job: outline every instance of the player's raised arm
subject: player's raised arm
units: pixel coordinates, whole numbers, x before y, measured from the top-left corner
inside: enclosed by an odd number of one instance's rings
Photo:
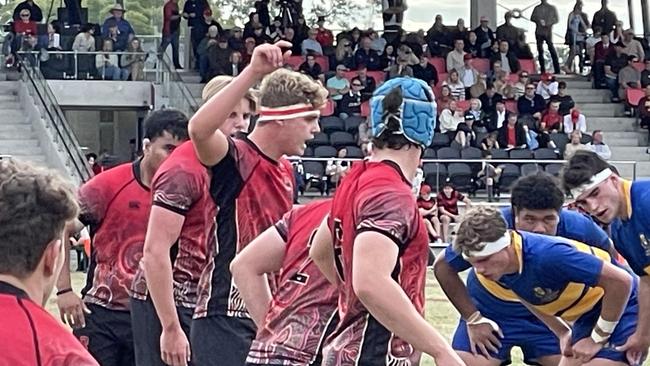
[[[261,45],[255,48],[250,65],[226,87],[214,96],[197,111],[191,119],[189,125],[189,133],[201,162],[208,166],[213,166],[220,162],[228,151],[228,144],[226,136],[219,130],[240,101],[247,94],[248,90],[256,84],[266,75],[281,67],[286,59],[290,54],[290,50],[283,53],[282,48],[291,48],[291,43],[284,41],[280,41],[273,45],[269,44]]]

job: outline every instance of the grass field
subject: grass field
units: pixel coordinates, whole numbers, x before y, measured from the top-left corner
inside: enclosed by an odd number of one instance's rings
[[[426,316],[429,322],[435,326],[440,332],[450,340],[458,320],[458,314],[444,295],[434,278],[430,269],[427,276],[426,295]],[[85,274],[78,272],[72,274],[73,286],[78,294],[85,280]],[[521,353],[516,349],[513,353],[512,358],[514,366],[523,366]],[[58,311],[53,297],[51,297],[47,304],[48,310],[58,318]],[[423,366],[431,366],[435,365],[432,360],[426,356],[421,364]],[[646,362],[644,366],[650,366],[650,362]]]

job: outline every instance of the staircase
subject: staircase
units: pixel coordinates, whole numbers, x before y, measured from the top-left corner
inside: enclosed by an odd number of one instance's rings
[[[202,105],[202,91],[205,84],[200,84],[201,77],[197,72],[193,71],[183,71],[179,73],[183,81],[198,105]]]
[[[650,154],[645,153],[648,147],[648,131],[639,129],[635,118],[625,116],[623,103],[610,103],[611,93],[607,90],[598,90],[592,89],[591,83],[581,76],[558,76],[558,78],[567,81],[567,94],[572,96],[577,106],[586,117],[588,133],[592,134],[593,130],[602,130],[604,134],[604,141],[609,145],[612,152],[612,161],[637,161],[636,179],[650,177]],[[633,178],[633,166],[629,164],[614,164],[624,178]]]
[[[0,155],[9,155],[13,158],[19,160],[32,162],[41,165],[48,165],[45,153],[42,148],[33,125],[29,119],[19,97],[20,85],[20,81],[0,81]]]

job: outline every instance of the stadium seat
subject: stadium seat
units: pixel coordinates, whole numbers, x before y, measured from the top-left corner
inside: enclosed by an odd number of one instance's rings
[[[460,154],[459,150],[449,147],[444,147],[440,149],[437,152],[438,159],[460,159]]]
[[[433,148],[436,148],[449,147],[450,143],[449,137],[447,134],[439,133],[435,133],[430,146]]]
[[[509,154],[508,150],[504,149],[491,149],[492,159],[498,160],[509,159]]]
[[[345,71],[343,75],[344,75],[344,78],[351,82],[353,78],[354,78],[358,75],[357,71],[353,70],[349,70],[351,71]]]
[[[473,58],[471,61],[471,65],[480,73],[487,74],[490,70],[490,60],[485,58]]]
[[[528,164],[523,164],[521,167],[521,175],[524,176],[530,175],[535,173],[542,169],[535,163],[526,163]]]
[[[437,157],[436,151],[435,150],[431,148],[426,148],[423,155],[423,159],[436,159]]]
[[[363,152],[359,147],[355,146],[345,146],[346,151],[347,149],[347,153],[346,157],[351,158],[355,158],[360,159],[364,158],[364,156]]]
[[[550,136],[551,141],[553,141],[560,153],[560,155],[562,155],[569,140],[566,134],[562,133],[551,133]]]
[[[330,134],[337,131],[345,131],[345,124],[343,120],[338,117],[334,116],[329,116],[320,119],[321,130],[326,133]]]
[[[345,127],[345,131],[346,131],[353,134],[358,133],[358,129],[360,124],[364,123],[367,119],[361,116],[349,116],[349,117],[345,119],[344,123]]]
[[[643,62],[635,62],[634,64],[633,62],[633,67],[640,72],[643,72],[645,69],[645,63]]]
[[[314,149],[314,157],[319,158],[328,158],[335,157],[337,154],[337,149],[331,146],[319,146]]]
[[[506,100],[505,102],[506,110],[512,112],[512,113],[516,113],[518,112],[517,101],[515,100]]]
[[[460,151],[462,160],[463,159],[482,159],[482,154],[481,150],[475,147],[467,147]]]
[[[464,100],[460,101],[457,101],[457,108],[463,111],[463,112],[467,111],[470,107],[470,100]]]
[[[372,77],[374,79],[377,86],[384,82],[386,78],[386,73],[382,71],[369,71],[368,70],[367,75]]]
[[[539,160],[553,160],[557,159],[557,155],[554,149],[546,148],[539,148],[533,152],[534,158],[534,159]]]
[[[309,147],[306,147],[304,153],[303,152],[303,157],[313,157],[314,153],[313,148]]]
[[[353,135],[349,133],[345,132],[334,132],[330,134],[330,141],[331,145],[338,149],[345,146],[350,145],[355,145],[356,141]]]
[[[361,109],[361,116],[366,117],[368,117],[370,114],[370,108],[369,103],[370,102],[366,101],[362,103],[360,107]]]
[[[329,143],[329,139],[328,135],[322,132],[316,134],[312,140],[307,141],[307,145],[313,147],[317,146],[328,145]]]
[[[638,106],[640,101],[645,95],[644,91],[641,89],[637,89],[630,88],[626,89],[626,100],[629,106],[633,107],[637,107]]]
[[[321,110],[320,113],[321,113],[321,117],[326,117],[331,116],[334,114],[335,110],[335,105],[334,101],[328,98],[325,105]]]
[[[501,191],[509,191],[511,186],[520,176],[520,170],[518,166],[514,164],[504,164],[502,168],[502,172],[499,181],[499,187]]]
[[[430,58],[429,59],[429,63],[433,65],[436,69],[439,75],[447,71],[446,68],[446,61],[444,58],[440,57],[432,57]],[[439,80],[443,80],[445,79],[441,79]]]
[[[524,71],[528,72],[530,74],[537,74],[536,66],[535,61],[534,59],[519,59],[521,70]]]
[[[507,79],[510,83],[515,84],[518,82],[519,82],[519,77],[518,73],[510,73],[509,75],[508,73]]]
[[[474,175],[469,165],[464,163],[452,163],[447,167],[447,171],[450,182],[455,186],[457,190],[466,191],[470,189],[472,185]]]
[[[509,155],[510,159],[522,160],[523,159],[532,159],[533,155],[531,151],[527,149],[514,149],[509,152]]]
[[[323,72],[326,72],[330,70],[329,67],[329,59],[325,56],[316,56],[315,61],[320,65]]]
[[[545,171],[550,174],[555,176],[559,176],[562,169],[563,165],[559,163],[555,164],[549,164],[545,167]]]
[[[441,186],[446,180],[448,175],[447,170],[444,164],[432,163],[425,163],[423,166],[423,170],[425,177],[425,182],[436,191],[440,190]]]
[[[325,168],[323,163],[318,161],[304,161],[303,164],[304,171],[306,174],[310,174],[314,176],[321,177],[323,176],[325,172]]]
[[[297,55],[292,55],[294,56],[290,56],[286,61],[286,64],[291,65],[294,70],[298,70],[298,69],[303,62],[305,62],[305,57]]]

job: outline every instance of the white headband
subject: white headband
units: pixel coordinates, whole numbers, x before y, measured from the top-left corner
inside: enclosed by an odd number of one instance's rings
[[[507,232],[500,238],[493,242],[485,242],[484,246],[481,250],[468,252],[468,255],[462,254],[466,259],[476,257],[484,257],[492,255],[498,252],[507,247],[511,244],[511,236],[509,231],[505,231]]]
[[[276,120],[284,120],[302,117],[312,116],[316,117],[320,117],[320,111],[316,109],[310,104],[297,104],[293,105],[273,108],[261,106],[259,112],[259,117],[257,121],[260,122]]]
[[[577,200],[581,195],[590,190],[594,188],[609,178],[613,173],[610,168],[607,168],[596,174],[587,182],[575,188],[571,189],[571,193],[573,197]]]

